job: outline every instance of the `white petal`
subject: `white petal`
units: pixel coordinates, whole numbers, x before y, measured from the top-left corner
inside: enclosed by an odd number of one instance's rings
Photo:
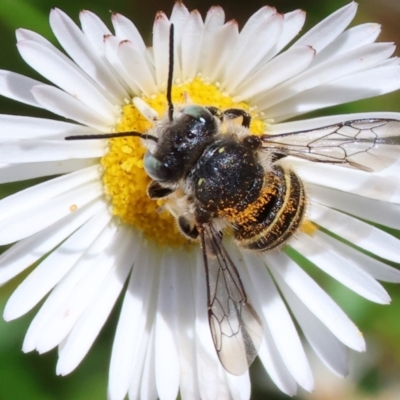
[[[99,56],[108,66],[108,64],[104,55],[104,35],[106,32],[110,33],[109,31],[97,16],[92,13],[86,11],[81,14],[85,14],[90,20],[88,23],[92,28],[94,23],[96,26],[96,30],[100,29],[99,30],[104,33],[99,37],[94,37],[97,33],[92,31],[89,34],[89,40],[94,40],[94,46],[98,48],[99,52]],[[46,47],[51,51],[55,51],[62,59],[66,59],[70,64],[70,60],[66,58],[64,54],[54,48],[54,46],[46,39],[40,35],[35,32],[24,29],[17,29],[16,34],[18,41],[33,41],[41,44]],[[73,68],[77,69],[77,73],[81,73],[81,71],[76,68],[75,64],[72,63],[69,65]],[[103,91],[103,95],[107,98],[112,99],[109,94]],[[101,87],[96,86],[97,89],[101,90]],[[112,100],[113,104],[118,99]],[[85,17],[81,19],[85,22]]]
[[[109,35],[104,38],[105,54],[107,59],[110,64],[114,69],[118,75],[120,79],[127,88],[128,91],[131,95],[135,93],[140,93],[139,88],[135,82],[134,76],[128,74],[126,70],[122,64],[121,60],[118,55],[120,43],[119,39],[112,35]]]
[[[155,110],[151,107],[143,100],[139,97],[133,97],[132,102],[142,115],[144,117],[150,122],[153,123],[159,120],[159,116],[156,110]]]
[[[58,175],[67,174],[79,170],[84,169],[98,163],[98,159],[73,159],[69,160],[44,162],[12,164],[0,164],[0,184],[5,183],[21,181],[40,177]]]
[[[16,30],[16,38],[19,43],[19,41],[23,41],[30,40],[36,42],[48,47],[49,48],[54,48],[50,41],[38,33],[27,29],[26,29],[21,28]],[[60,54],[62,54],[61,51]]]
[[[282,102],[310,89],[321,86],[328,83],[375,66],[381,61],[390,57],[393,53],[395,49],[394,45],[390,43],[373,43],[344,54],[326,62],[310,68],[290,80],[286,81],[263,96],[259,101],[259,108],[265,109],[269,108],[272,116],[275,111],[273,106],[277,107]],[[284,103],[281,108],[286,108]]]
[[[96,111],[105,118],[112,121],[117,117],[117,110],[113,109],[113,104],[106,99],[103,94],[76,65],[58,50],[49,44],[47,45],[31,40],[21,40],[17,45],[22,58],[33,68],[46,78],[92,109]]]
[[[367,256],[364,254],[348,246],[345,246],[341,253],[352,259],[365,271],[374,278],[385,282],[400,283],[400,270],[390,266],[382,262]],[[339,246],[343,245],[340,242]]]
[[[393,57],[391,58],[383,61],[378,64],[378,66],[387,66],[392,65],[390,66],[398,65],[400,64],[400,60],[399,57]]]
[[[282,30],[277,41],[273,47],[264,55],[261,61],[257,64],[253,70],[249,75],[250,77],[254,71],[255,73],[260,69],[266,64],[277,54],[297,35],[304,24],[305,20],[306,13],[301,10],[295,10],[295,11],[283,14],[283,19]],[[275,10],[270,7],[268,12],[272,12]],[[274,75],[277,71],[276,69]]]
[[[229,391],[229,390],[226,377],[226,373],[221,364],[219,362],[218,367],[218,379],[219,381],[217,385],[217,390],[216,394],[218,399],[224,399],[230,400],[231,398]]]
[[[372,301],[382,304],[389,304],[390,298],[385,289],[373,278],[359,267],[356,263],[340,254],[335,247],[335,241],[327,235],[320,231],[316,231],[311,239],[308,235],[303,235],[300,239],[292,244],[292,247],[298,251],[305,257],[316,265],[325,272],[337,280],[350,289],[362,296]]]
[[[182,28],[183,26],[190,14],[186,6],[181,2],[178,2],[174,4],[171,15],[170,19],[173,24],[177,27],[177,39],[181,38],[182,32]]]
[[[153,324],[151,331],[148,345],[146,350],[146,354],[143,367],[143,373],[141,381],[140,390],[140,396],[136,395],[138,391],[138,386],[131,385],[129,393],[129,398],[133,400],[139,398],[145,400],[157,400],[159,397],[157,391],[155,379],[155,365],[154,361],[155,357],[155,350],[154,335],[155,329]],[[133,393],[135,393],[134,397]]]
[[[363,219],[368,220],[396,229],[400,229],[400,205],[396,204],[388,203],[363,197],[353,194],[315,185],[308,183],[310,196],[318,202],[330,207],[356,216]]]
[[[170,23],[164,13],[158,13],[155,20],[153,28],[153,46],[154,62],[156,74],[156,81],[157,85],[160,90],[166,89],[167,80],[168,76],[169,58],[169,37]],[[175,71],[174,73],[174,78],[176,79]]]
[[[141,35],[136,27],[131,20],[118,13],[112,13],[112,23],[115,30],[115,34],[120,41],[127,40],[131,41],[135,47],[143,52],[146,50],[146,46]]]
[[[81,24],[83,32],[86,36],[92,43],[97,49],[100,53],[104,53],[104,44],[103,40],[105,35],[112,35],[109,29],[97,15],[87,10],[80,11],[79,17]]]
[[[194,79],[198,71],[198,66],[199,62],[204,29],[204,25],[200,13],[196,10],[192,12],[183,27],[185,33],[182,37],[181,42],[181,57],[182,79],[185,83],[185,81]]]
[[[140,244],[140,250],[135,260],[130,279],[123,303],[114,340],[110,364],[110,369],[108,391],[110,400],[120,400],[124,399],[133,380],[136,380],[136,388],[139,389],[140,375],[143,365],[144,354],[141,354],[143,339],[147,343],[146,329],[153,324],[153,314],[150,310],[150,305],[154,306],[157,301],[157,291],[154,290],[158,280],[157,273],[159,266],[158,254],[157,249],[145,242]]]
[[[177,270],[176,265],[179,261],[173,252],[166,250],[163,255],[163,259],[160,268],[160,282],[158,292],[158,302],[155,323],[155,363],[156,385],[160,399],[175,400],[177,396],[179,388],[179,356],[177,344],[177,300]]]
[[[271,16],[277,13],[276,8],[268,6],[263,6],[249,18],[243,27],[240,33],[240,38],[235,49],[235,51],[242,49],[254,34],[254,31],[261,25],[265,23],[265,21],[269,20]]]
[[[382,201],[400,204],[400,183],[396,174],[385,174],[371,173],[349,168],[343,168],[336,166],[325,164],[318,164],[318,168],[312,163],[297,159],[292,159],[290,165],[294,166],[304,180],[314,184],[324,186],[335,189]]]
[[[49,318],[37,343],[36,347],[39,353],[43,353],[49,351],[60,343],[72,329],[77,321],[92,301],[102,286],[103,282],[109,277],[110,272],[115,265],[117,258],[118,249],[122,247],[122,252],[128,245],[129,235],[124,235],[120,229],[113,236],[104,250],[102,255],[93,263],[87,271],[75,285],[74,289],[70,292],[65,300],[56,302],[58,306],[55,313]]]
[[[313,389],[313,379],[311,371],[299,337],[294,324],[284,303],[265,266],[260,258],[247,254],[243,255],[249,267],[247,269],[256,294],[258,298],[264,320],[264,325],[268,326],[276,346],[287,368],[300,386],[309,391]]]
[[[262,68],[275,56],[298,34],[304,24],[305,20],[306,13],[301,10],[296,10],[282,15],[283,19],[282,24],[282,30],[276,42],[272,48],[265,54],[261,60],[249,74],[250,77],[252,74]],[[275,70],[274,74],[279,71]]]
[[[47,201],[47,200],[64,193],[81,185],[100,179],[101,175],[98,166],[93,166],[86,169],[82,170],[63,176],[58,177],[31,187],[0,200],[0,220],[8,218],[11,216],[20,212],[28,210]]]
[[[90,279],[92,274],[95,274],[96,269],[103,261],[103,256],[105,252],[109,250],[110,243],[115,242],[116,225],[111,222],[112,216],[107,212],[97,216],[90,221],[91,227],[90,236],[91,240],[87,245],[87,247],[82,249],[80,256],[76,261],[66,258],[60,261],[68,264],[72,260],[72,267],[68,272],[52,291],[35,317],[30,326],[25,338],[23,350],[28,351],[38,348],[38,344],[45,333],[46,335],[49,329],[54,329],[49,323],[61,313],[63,305],[73,297],[76,289],[86,278]],[[69,249],[64,247],[60,252],[58,257],[62,257],[64,252]],[[44,347],[40,351],[49,350]],[[78,236],[74,241],[79,240]],[[62,346],[65,346],[65,340]],[[69,246],[72,246],[70,241]]]
[[[362,335],[354,324],[344,313],[340,308],[302,269],[285,254],[282,253],[268,256],[268,262],[270,269],[274,276],[279,275],[313,314],[342,342],[347,346],[358,351],[365,351],[365,343]]]
[[[303,26],[305,22],[306,17],[306,13],[302,10],[295,10],[295,11],[283,14],[283,26],[281,34],[279,37],[277,42],[270,51],[269,51],[264,59],[270,59],[278,53],[299,33]]]
[[[92,79],[100,86],[102,95],[107,98],[113,103],[117,103],[127,97],[127,93],[119,83],[115,76],[96,49],[82,32],[71,19],[63,12],[56,8],[51,11],[50,18],[50,24],[54,34],[61,45],[78,66]]]
[[[243,30],[239,36],[239,43],[241,44],[234,54],[233,59],[229,61],[228,65],[229,65],[225,73],[225,78],[222,84],[222,88],[226,89],[228,92],[232,92],[240,83],[249,76],[250,71],[252,71],[262,59],[265,54],[274,46],[282,30],[283,22],[283,17],[279,14],[274,14],[264,21],[262,21],[249,35],[247,42],[242,39]],[[246,59],[246,63],[242,61]]]
[[[175,2],[173,9],[171,14],[170,21],[174,26],[174,79],[177,83],[181,83],[183,79],[182,74],[182,61],[181,57],[182,55],[181,42],[184,35],[184,27],[190,15],[189,11],[185,5],[181,2]]]
[[[206,16],[204,24],[204,32],[201,49],[201,52],[199,60],[199,65],[198,72],[203,70],[204,61],[209,51],[209,49],[213,42],[216,31],[222,27],[224,23],[225,19],[225,15],[224,11],[222,7],[216,6],[212,6],[209,10]]]
[[[232,375],[225,371],[225,376],[229,389],[231,395],[234,400],[249,400],[251,392],[251,386],[250,379],[248,370],[245,374],[240,376],[236,376]]]
[[[127,74],[131,76],[135,84],[143,94],[149,97],[157,93],[157,88],[151,72],[145,58],[145,53],[140,51],[129,41],[124,41],[120,43],[118,51],[118,56]]]
[[[200,249],[197,249],[196,270],[194,283],[195,305],[195,343],[198,379],[199,384],[200,398],[206,400],[217,400],[218,396],[218,367],[219,363],[212,339],[208,320],[207,309],[207,288],[206,284],[203,259]]]
[[[315,52],[310,46],[297,46],[286,51],[276,57],[243,82],[235,91],[238,95],[237,100],[247,99],[258,94],[263,93],[270,89],[300,73],[308,67],[314,58]]]
[[[368,96],[364,95],[363,99],[391,92],[399,88],[399,81],[400,69],[398,63],[396,65],[383,62],[375,68],[374,68],[351,75],[351,76],[342,78],[332,82],[332,88],[337,91],[337,88],[341,86],[346,87],[350,90],[354,90],[358,88],[366,91],[366,86],[360,85],[356,83],[360,78],[360,82],[368,82],[370,79],[369,86],[372,89]]]
[[[345,31],[340,35],[333,42],[320,52],[317,55],[313,63],[314,66],[328,60],[332,60],[336,57],[352,50],[374,42],[378,36],[381,30],[381,25],[374,23],[367,23],[353,27]]]
[[[268,327],[264,325],[264,339],[260,347],[258,355],[268,375],[281,391],[290,396],[294,396],[297,391],[297,383],[285,365],[272,337],[271,333]]]
[[[134,400],[138,399],[142,392],[151,394],[153,392],[157,394],[157,389],[154,382],[155,378],[154,363],[155,356],[154,355],[154,335],[155,327],[153,323],[150,323],[146,328],[141,336],[138,351],[135,355],[133,371],[131,384],[129,388],[129,394],[128,392],[129,399]],[[151,383],[152,387],[144,387],[147,383]],[[157,395],[155,398],[151,398],[151,400],[155,400],[159,397]],[[152,372],[154,376],[147,376]],[[147,379],[143,383],[142,378]],[[109,395],[110,400],[114,399]]]
[[[0,233],[0,244],[6,244],[12,243],[32,235],[56,222],[60,219],[81,207],[99,198],[103,194],[101,183],[95,182],[83,186],[55,198],[51,199],[40,205],[23,211],[2,221],[2,230]]]
[[[66,240],[55,250],[37,267],[30,274],[18,287],[14,292],[8,301],[4,313],[4,318],[7,320],[15,319],[24,314],[34,307],[65,275],[74,265],[93,241],[101,229],[107,224],[111,217],[107,211],[93,217]]]
[[[42,83],[38,81],[13,72],[8,71],[0,70],[0,93],[1,95],[23,103],[37,107],[41,107],[40,106],[34,97],[31,92],[32,88],[37,85],[41,85]]]
[[[178,59],[178,68],[180,71],[180,47],[182,36],[184,35],[183,28],[187,21],[190,15],[190,13],[186,6],[181,2],[176,2],[173,7],[172,12],[170,17],[170,21],[174,26],[175,44],[174,42],[175,48],[175,54],[179,54]]]
[[[0,115],[0,123],[1,139],[18,139],[41,138],[65,138],[66,136],[77,135],[88,135],[98,133],[97,131],[81,125],[48,119],[23,116],[9,115]]]
[[[334,240],[333,238],[329,238],[332,245],[341,255],[355,263],[369,275],[376,279],[389,282],[393,282],[398,283],[400,280],[400,270],[392,267],[382,262],[368,256],[345,244],[338,240]],[[399,243],[398,239],[392,238],[394,239]],[[372,251],[367,248],[366,251]],[[340,215],[337,219],[340,220]],[[372,243],[370,247],[373,247]],[[398,250],[398,244],[397,247]]]
[[[30,237],[20,241],[3,253],[0,257],[0,284],[4,284],[29,267],[38,260],[53,249],[71,234],[84,224],[96,213],[106,210],[106,205],[101,202],[95,202],[83,207],[72,214],[68,215],[54,224]]]
[[[1,163],[10,163],[15,164],[32,163],[44,161],[56,161],[85,158],[97,158],[104,155],[107,143],[103,140],[85,141],[73,141],[57,140],[35,139],[9,140],[0,140],[0,159]]]
[[[32,88],[32,93],[40,106],[52,112],[61,116],[78,122],[109,134],[116,123],[116,119],[114,120],[110,119],[105,116],[98,113],[74,97],[63,91],[55,87],[44,85],[39,85]]]
[[[184,251],[177,254],[178,260],[176,267],[178,271],[177,275],[178,283],[177,281],[178,295],[177,311],[178,327],[177,334],[179,342],[180,372],[180,396],[185,399],[200,400],[199,386],[198,384],[196,363],[197,359],[195,349],[194,331],[195,325],[195,308],[193,295],[194,275],[193,269],[187,266],[191,267],[196,256],[195,251],[189,252]]]
[[[238,26],[235,21],[229,21],[219,29],[216,32],[210,45],[207,53],[203,62],[203,75],[207,82],[215,83],[222,79],[223,70],[231,56],[232,50],[235,46],[239,37]]]
[[[347,359],[347,349],[331,332],[321,321],[317,319],[299,298],[277,273],[275,278],[289,306],[309,343],[318,356],[324,363],[329,368],[338,375],[343,377],[348,374]]]
[[[358,5],[354,1],[331,14],[301,37],[293,46],[300,45],[310,45],[318,52],[320,51],[333,41],[350,23],[353,19],[356,13]]]
[[[394,91],[400,88],[400,69],[398,65],[387,65],[389,66],[379,67],[357,73],[334,81],[299,94],[294,97],[268,109],[268,116],[275,119],[278,122],[282,120],[291,118],[297,115],[315,110],[349,102],[381,95]]]
[[[357,246],[362,248],[367,251],[394,262],[400,263],[400,253],[399,255],[400,242],[397,238],[375,227],[348,215],[316,203],[309,208],[310,218],[319,225],[332,232],[338,236]]]
[[[124,285],[131,268],[138,247],[138,243],[135,237],[131,235],[129,230],[121,228],[125,231],[123,237],[127,238],[124,243],[119,244],[115,265],[109,273],[97,292],[90,304],[74,326],[59,354],[59,359],[57,365],[57,374],[61,375],[65,375],[73,371],[86,355],[107,319]]]

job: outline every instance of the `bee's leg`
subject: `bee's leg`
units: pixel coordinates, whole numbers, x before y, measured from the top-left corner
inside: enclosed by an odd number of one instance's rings
[[[182,215],[177,219],[178,225],[183,235],[191,239],[197,239],[199,235],[199,229],[201,225],[206,223],[210,223],[214,216],[214,214],[199,205],[198,204],[193,213],[189,212]]]
[[[154,181],[153,181],[148,185],[147,190],[147,194],[150,199],[157,199],[165,197],[175,191],[175,189],[170,188],[161,186],[158,182]]]
[[[196,225],[188,218],[184,216],[180,216],[177,221],[178,221],[178,226],[183,235],[190,239],[195,239],[199,236],[199,232]]]
[[[205,107],[211,112],[211,114],[222,122],[223,120],[223,115],[222,111],[218,108],[213,106],[207,106],[209,107]]]
[[[232,119],[242,118],[241,125],[246,128],[250,128],[251,118],[250,114],[245,111],[241,109],[233,108],[225,110],[222,113],[224,118],[229,120]]]

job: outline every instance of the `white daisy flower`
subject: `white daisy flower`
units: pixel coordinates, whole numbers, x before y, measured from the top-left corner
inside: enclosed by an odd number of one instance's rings
[[[67,56],[34,31],[17,30],[18,49],[23,59],[54,86],[8,71],[0,71],[0,95],[50,111],[73,122],[1,114],[0,183],[53,175],[59,176],[0,200],[0,245],[16,243],[0,257],[0,283],[6,283],[33,264],[38,264],[10,297],[4,312],[5,320],[17,319],[44,300],[26,335],[22,350],[44,352],[59,347],[57,373],[64,376],[76,368],[89,350],[120,295],[124,298],[112,351],[109,378],[109,398],[115,400],[145,398],[175,399],[180,391],[181,399],[249,399],[251,387],[247,367],[257,354],[274,383],[287,395],[294,395],[299,386],[311,392],[314,380],[295,322],[317,355],[336,375],[347,375],[347,348],[364,352],[366,344],[360,332],[323,289],[297,264],[304,258],[361,296],[378,303],[390,303],[389,295],[377,281],[400,282],[400,273],[375,257],[400,263],[399,240],[364,220],[400,229],[399,146],[394,144],[399,131],[400,113],[365,113],[283,122],[313,110],[391,92],[400,88],[400,68],[393,43],[375,43],[381,26],[371,23],[348,28],[358,8],[355,2],[339,9],[297,40],[306,16],[300,9],[283,15],[271,7],[262,7],[240,30],[234,21],[226,22],[221,7],[212,7],[204,18],[177,2],[170,17],[158,12],[154,23],[152,47],[147,47],[132,21],[117,13],[112,16],[114,35],[97,16],[85,10],[80,15],[81,29],[59,9],[52,10],[49,24]],[[280,136],[260,136],[268,159],[260,162],[267,175],[273,170],[290,171],[304,184],[306,200],[302,196],[296,207],[307,205],[305,217],[298,215],[296,224],[282,213],[292,213],[289,196],[280,212],[269,210],[277,241],[284,239],[283,226],[286,222],[296,231],[285,248],[267,252],[243,251],[243,240],[236,245],[228,233],[224,238],[224,247],[217,241],[217,248],[236,265],[241,282],[232,269],[227,281],[209,282],[209,299],[200,245],[183,237],[172,214],[186,207],[184,194],[174,193],[167,199],[151,200],[145,192],[150,180],[143,167],[145,150],[138,137],[66,141],[65,137],[131,131],[157,136],[169,121],[161,119],[167,111],[166,91],[169,68],[169,34],[171,22],[175,26],[172,101],[175,107],[174,120],[194,112],[179,106],[187,104],[246,111],[252,117],[249,130],[227,120],[220,127],[246,133]],[[229,295],[217,290],[217,301],[210,303],[215,286],[242,296],[229,317],[234,338],[219,337],[215,317],[207,318],[227,306],[217,303]],[[208,235],[216,225],[197,224]],[[213,255],[208,255],[209,268],[215,266]],[[331,162],[346,162],[349,169]],[[341,142],[329,152],[326,146]],[[208,279],[217,277],[210,269]],[[296,136],[283,134],[302,131]]]

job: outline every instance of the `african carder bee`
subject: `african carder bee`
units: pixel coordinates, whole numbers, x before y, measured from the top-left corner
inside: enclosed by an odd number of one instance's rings
[[[340,122],[306,131],[256,136],[250,134],[249,128],[251,116],[241,109],[219,110],[213,107],[189,105],[176,112],[171,99],[173,60],[173,25],[171,25],[170,44],[170,64],[167,90],[168,112],[165,119],[156,123],[154,128],[145,134],[138,132],[128,132],[91,136],[74,136],[66,139],[88,139],[136,136],[151,144],[144,158],[144,168],[152,181],[147,189],[150,198],[180,199],[167,202],[168,207],[176,218],[181,231],[188,238],[200,241],[206,274],[209,324],[214,344],[220,360],[225,369],[235,375],[243,374],[255,358],[262,340],[263,332],[261,320],[248,299],[237,269],[222,243],[223,226],[229,226],[239,247],[255,251],[265,251],[276,248],[287,242],[297,231],[303,219],[307,201],[302,181],[295,172],[281,163],[281,159],[289,156],[298,157],[309,161],[334,164],[371,171],[379,169],[392,160],[384,156],[388,146],[399,146],[400,121],[385,119],[369,119]],[[239,117],[242,121],[239,126],[232,121]],[[222,133],[222,125],[227,132]]]

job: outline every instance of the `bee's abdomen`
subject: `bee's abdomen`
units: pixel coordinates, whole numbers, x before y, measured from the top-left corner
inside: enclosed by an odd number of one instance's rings
[[[245,210],[241,212],[233,209],[227,209],[223,211],[223,215],[234,226],[234,235],[241,247],[252,250],[261,251],[265,251],[278,247],[290,238],[297,230],[301,224],[305,209],[306,203],[306,198],[303,185],[299,178],[294,172],[289,169],[285,169],[279,166],[274,166],[272,171],[266,174],[266,184],[257,200],[247,206]]]

